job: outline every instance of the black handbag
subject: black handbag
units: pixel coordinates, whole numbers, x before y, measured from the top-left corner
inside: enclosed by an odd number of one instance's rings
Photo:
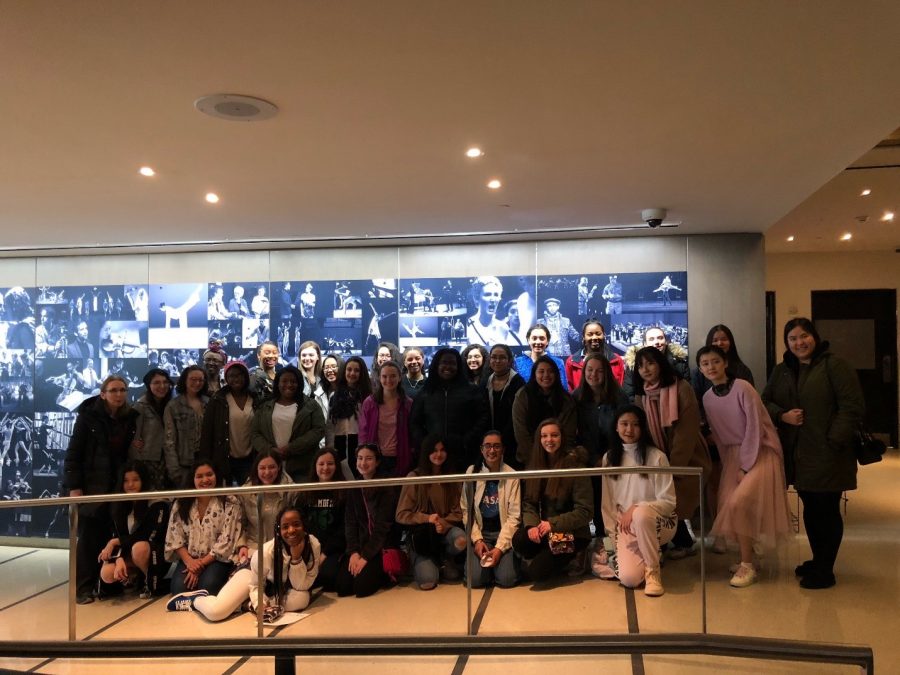
[[[854,455],[859,465],[866,465],[876,463],[881,461],[886,449],[885,443],[874,437],[864,426],[862,422],[859,422],[854,433],[853,444]],[[825,363],[826,375],[828,379],[832,394],[836,398],[834,391],[834,386],[831,377],[829,364],[830,358],[826,358]]]
[[[854,451],[857,461],[861,465],[866,465],[880,462],[886,450],[886,444],[882,441],[876,438],[861,424],[857,428],[854,437]]]

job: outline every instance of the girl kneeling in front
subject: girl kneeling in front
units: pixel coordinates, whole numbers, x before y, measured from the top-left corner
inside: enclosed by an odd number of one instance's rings
[[[623,586],[634,588],[644,583],[646,596],[660,596],[664,594],[660,573],[660,546],[670,541],[674,535],[677,523],[675,513],[676,500],[673,480],[671,474],[630,474],[604,475],[602,479],[602,517],[607,534],[614,540],[618,564],[618,577]],[[602,463],[603,467],[668,467],[668,460],[660,450],[648,444],[649,436],[646,418],[642,409],[633,405],[619,407],[615,416],[615,433]]]

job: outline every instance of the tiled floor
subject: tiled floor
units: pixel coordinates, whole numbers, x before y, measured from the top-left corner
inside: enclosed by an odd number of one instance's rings
[[[791,571],[808,554],[803,536],[793,539],[776,558],[765,560],[761,582],[744,590],[733,589],[726,584],[732,556],[707,555],[709,632],[872,645],[880,672],[895,672],[900,665],[900,533],[900,458],[895,451],[883,463],[861,469],[859,490],[849,494],[845,539],[837,569],[838,586],[824,591],[800,590]],[[482,675],[512,668],[523,675],[552,671],[614,674],[647,673],[851,673],[853,668],[693,656],[667,656],[578,658],[548,654],[540,657],[432,657],[426,658],[310,657],[299,662],[300,671],[310,673],[434,673]],[[545,591],[523,586],[516,589],[472,592],[473,612],[480,606],[478,635],[629,633],[626,592],[615,583],[585,577]],[[404,585],[362,600],[319,596],[309,609],[310,617],[266,639],[318,636],[462,636],[466,629],[466,593],[462,585],[446,585],[426,594]],[[66,639],[67,631],[67,552],[0,546],[0,640]],[[214,625],[192,613],[166,613],[164,600],[142,601],[132,595],[77,608],[78,639],[103,639],[252,637],[256,634],[254,618],[245,614]],[[668,563],[662,572],[667,594],[661,598],[648,598],[635,592],[632,622],[641,633],[700,631],[701,625],[699,557]],[[161,672],[159,661],[0,660],[0,667],[47,673],[127,672],[131,675]],[[272,660],[221,658],[165,663],[165,673],[272,673]]]

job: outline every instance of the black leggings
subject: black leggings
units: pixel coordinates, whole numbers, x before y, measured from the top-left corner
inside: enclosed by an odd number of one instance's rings
[[[840,510],[841,492],[814,492],[797,490],[803,505],[803,520],[813,557],[813,565],[817,572],[824,574],[833,574],[833,569],[843,536],[843,522]]]
[[[576,553],[554,554],[550,550],[547,536],[543,537],[539,543],[532,542],[528,536],[526,527],[520,527],[514,534],[512,542],[515,551],[530,563],[526,566],[526,575],[534,582],[543,581],[563,572],[576,555],[587,547],[589,541],[576,538],[574,542]]]
[[[366,597],[372,595],[382,588],[386,583],[387,578],[383,570],[381,550],[366,563],[366,567],[356,576],[352,576],[348,568],[350,553],[341,557],[335,585],[339,597],[354,595],[359,598]]]

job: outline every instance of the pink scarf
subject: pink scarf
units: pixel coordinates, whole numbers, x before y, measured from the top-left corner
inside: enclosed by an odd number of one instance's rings
[[[678,420],[678,381],[671,385],[660,388],[659,383],[652,385],[644,384],[644,408],[647,415],[651,436],[655,445],[668,456],[669,452],[665,428],[670,427]]]

